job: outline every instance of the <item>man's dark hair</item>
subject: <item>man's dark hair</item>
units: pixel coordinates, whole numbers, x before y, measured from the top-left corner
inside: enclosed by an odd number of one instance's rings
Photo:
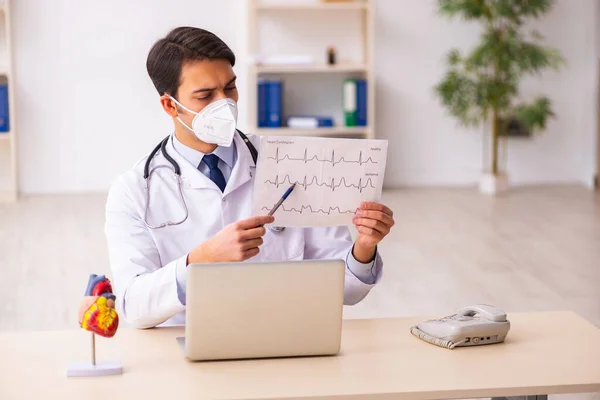
[[[176,98],[180,80],[182,67],[186,62],[195,61],[224,59],[230,62],[231,66],[235,66],[235,56],[231,49],[216,35],[203,29],[191,27],[178,27],[169,32],[167,36],[154,44],[148,55],[146,66],[149,75],[156,89],[161,96],[166,93]]]

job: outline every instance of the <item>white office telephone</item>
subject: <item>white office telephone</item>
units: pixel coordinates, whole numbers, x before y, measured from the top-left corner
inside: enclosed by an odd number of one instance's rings
[[[443,318],[425,321],[411,328],[411,333],[418,338],[441,347],[448,348],[483,345],[503,342],[510,329],[510,323],[506,318],[505,312],[498,308],[489,305],[481,304],[461,308],[454,314]]]

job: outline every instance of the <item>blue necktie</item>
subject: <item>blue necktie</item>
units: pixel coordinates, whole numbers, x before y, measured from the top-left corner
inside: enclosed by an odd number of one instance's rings
[[[209,170],[209,178],[219,187],[222,192],[224,191],[226,185],[226,181],[222,172],[218,167],[219,157],[213,154],[208,154],[203,156],[202,161],[208,166]]]

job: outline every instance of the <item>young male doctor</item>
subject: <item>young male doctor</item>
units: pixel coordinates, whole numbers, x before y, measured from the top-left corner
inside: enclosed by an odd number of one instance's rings
[[[259,142],[257,136],[250,136],[250,143],[246,143],[236,128],[238,94],[234,72],[235,56],[228,46],[211,32],[191,27],[179,27],[153,45],[147,59],[147,71],[160,97],[161,106],[174,123],[174,131],[166,140],[161,149],[139,161],[133,168],[116,179],[110,190],[106,206],[106,233],[114,287],[120,316],[134,327],[141,328],[185,323],[186,285],[187,266],[193,263],[284,261],[314,259],[345,259],[346,264],[344,304],[351,305],[361,301],[381,277],[382,261],[377,252],[377,245],[389,232],[394,223],[391,210],[380,203],[360,204],[353,221],[358,231],[358,238],[352,243],[348,227],[307,228],[287,228],[279,233],[267,228],[277,221],[273,217],[251,215],[255,164],[251,152]],[[180,179],[176,173],[174,165],[179,167]],[[148,180],[144,176],[147,168]]]

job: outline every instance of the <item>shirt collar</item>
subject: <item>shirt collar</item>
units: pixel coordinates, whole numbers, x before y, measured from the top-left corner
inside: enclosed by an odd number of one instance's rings
[[[175,149],[182,157],[196,168],[199,166],[205,154],[197,150],[191,148],[181,143],[173,133],[172,137],[173,145]],[[231,168],[233,168],[236,149],[235,141],[232,141],[232,145],[228,147],[221,146],[217,146],[212,154],[217,156]]]

